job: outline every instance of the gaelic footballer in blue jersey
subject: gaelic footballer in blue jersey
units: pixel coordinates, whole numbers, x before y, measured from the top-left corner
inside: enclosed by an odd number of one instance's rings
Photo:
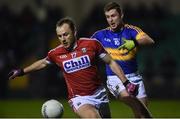
[[[92,38],[95,38],[100,41],[106,50],[111,56],[121,67],[126,75],[127,79],[132,83],[136,84],[139,86],[137,91],[131,92],[133,89],[125,87],[124,86],[123,84],[127,84],[127,82],[121,82],[117,76],[113,73],[109,66],[106,65],[107,81],[107,86],[112,94],[117,98],[120,99],[123,97],[125,97],[124,90],[127,89],[130,95],[134,95],[135,96],[139,99],[147,106],[147,97],[142,79],[142,77],[137,73],[138,71],[138,65],[136,59],[136,57],[138,46],[145,45],[149,45],[154,43],[154,42],[151,37],[150,37],[138,27],[133,25],[125,24],[123,21],[123,17],[124,15],[120,6],[120,5],[114,2],[110,2],[104,7],[104,11],[107,22],[109,26],[107,28],[100,30],[96,32],[92,35]]]

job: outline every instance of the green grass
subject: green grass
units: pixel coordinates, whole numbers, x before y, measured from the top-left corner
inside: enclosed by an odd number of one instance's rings
[[[35,118],[41,117],[41,107],[44,101],[45,100],[0,100],[0,117],[3,118],[10,118],[14,117],[19,118],[30,118],[37,117]],[[176,118],[180,117],[180,101],[178,100],[151,100],[149,106],[149,108],[153,115],[153,117],[160,118],[166,118],[164,117],[172,118]],[[131,109],[124,104],[113,100],[114,101],[110,101],[110,104],[112,116],[114,118],[120,118],[124,117],[128,118],[129,117],[133,117],[133,113],[132,113]],[[64,113],[63,117],[65,118],[69,118],[76,117],[69,105],[66,100],[59,100],[62,104],[63,102],[65,112]]]

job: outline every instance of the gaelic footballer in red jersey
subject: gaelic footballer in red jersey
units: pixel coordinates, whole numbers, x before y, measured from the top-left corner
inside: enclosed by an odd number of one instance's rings
[[[68,88],[69,98],[69,102],[72,107],[77,115],[82,118],[111,118],[108,102],[108,97],[105,89],[102,85],[102,80],[98,74],[97,67],[97,60],[101,59],[112,68],[116,75],[117,74],[119,78],[126,80],[126,79],[121,69],[112,59],[105,51],[101,44],[98,41],[84,38],[77,40],[76,35],[76,28],[72,20],[68,18],[64,18],[57,22],[56,31],[60,44],[57,48],[55,48],[48,53],[47,57],[37,61],[23,69],[14,70],[13,69],[9,75],[9,80],[19,76],[38,70],[42,69],[46,67],[53,62],[58,65],[63,72],[66,82]]]
[[[85,38],[81,38],[76,42],[74,48],[70,51],[65,48],[66,47],[60,46],[50,51],[47,58],[49,62],[55,62],[62,70],[67,84],[69,96],[69,100],[70,99],[79,95],[83,96],[86,95],[92,95],[95,91],[96,89],[102,85],[102,82],[100,77],[98,73],[96,62],[97,59],[102,58],[107,54],[106,52],[100,43],[96,40],[89,39]]]

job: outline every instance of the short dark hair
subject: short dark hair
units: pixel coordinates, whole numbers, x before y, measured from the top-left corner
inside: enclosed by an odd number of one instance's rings
[[[106,12],[112,9],[116,9],[117,11],[120,15],[123,14],[121,6],[117,3],[115,2],[111,2],[107,3],[104,7],[104,12]]]
[[[56,27],[59,27],[66,23],[67,24],[68,24],[73,32],[75,32],[76,28],[74,21],[69,17],[66,17],[61,19],[56,23]]]

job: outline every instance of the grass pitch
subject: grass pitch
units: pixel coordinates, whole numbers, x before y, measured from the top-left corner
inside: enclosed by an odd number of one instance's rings
[[[47,100],[0,100],[0,118],[41,118],[41,108],[42,104]],[[149,107],[150,110],[154,118],[180,118],[180,100],[150,100]],[[113,100],[110,101],[110,106],[113,119],[114,118],[129,118],[133,117],[133,114],[130,108],[124,104],[124,103]],[[64,113],[63,117],[66,118],[72,118],[77,117],[73,112],[66,100],[60,99],[59,101],[63,104],[64,108]]]

